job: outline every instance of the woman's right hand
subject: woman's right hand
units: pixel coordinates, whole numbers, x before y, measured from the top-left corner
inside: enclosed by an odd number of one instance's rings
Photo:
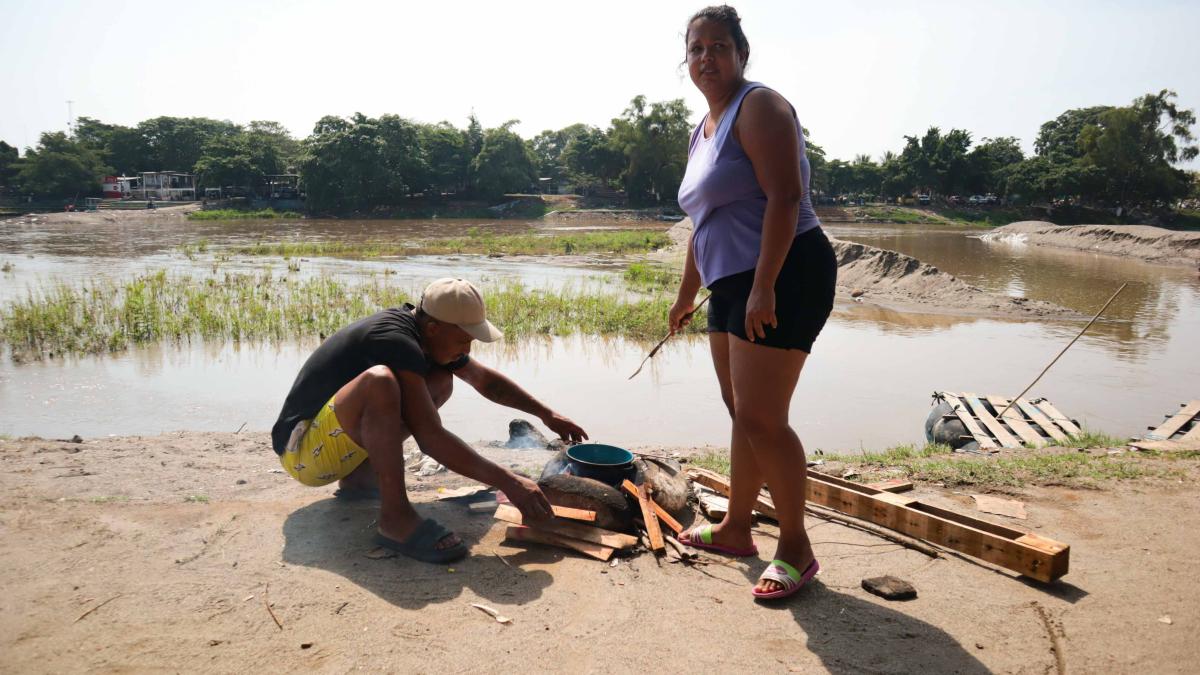
[[[690,323],[692,314],[695,310],[695,305],[694,300],[684,300],[680,297],[671,307],[668,314],[669,327],[672,334],[679,332]]]

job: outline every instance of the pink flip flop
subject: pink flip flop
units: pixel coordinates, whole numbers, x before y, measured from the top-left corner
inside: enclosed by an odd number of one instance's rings
[[[741,549],[712,543],[712,525],[705,525],[690,530],[680,535],[678,540],[683,544],[697,548],[716,552],[737,557],[748,557],[758,555],[758,550],[756,546]]]
[[[820,566],[815,558],[802,574],[786,561],[775,559],[760,577],[760,580],[770,580],[781,584],[783,588],[777,591],[766,593],[761,592],[756,589],[752,591],[755,598],[763,600],[781,599],[792,595],[799,591],[809,580],[819,572]]]

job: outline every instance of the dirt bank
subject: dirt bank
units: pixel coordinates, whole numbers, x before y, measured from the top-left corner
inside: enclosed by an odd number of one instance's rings
[[[1143,225],[1087,225],[1061,226],[1042,221],[1022,221],[1000,227],[983,236],[984,240],[1001,241],[1081,250],[1110,255],[1137,258],[1148,262],[1200,266],[1200,232],[1184,232]]]
[[[831,239],[838,261],[838,296],[844,300],[856,297],[861,301],[901,310],[972,316],[1077,318],[1077,313],[1049,302],[1004,296],[984,291],[917,259],[897,252],[861,244]],[[692,226],[690,219],[684,219],[667,231],[674,244],[660,257],[676,259],[684,254]]]
[[[552,211],[543,216],[545,220],[560,221],[596,220],[627,222],[674,222],[679,219],[678,213],[663,209],[576,209],[574,210]]]
[[[41,224],[66,224],[95,225],[108,223],[131,224],[151,224],[185,218],[188,213],[200,210],[200,204],[195,203],[159,206],[153,209],[110,210],[40,213],[12,217],[5,219],[10,222],[34,225]]]
[[[410,482],[418,508],[458,531],[473,546],[471,557],[450,567],[366,557],[377,511],[372,503],[344,504],[330,498],[331,489],[305,488],[279,472],[265,434],[181,434],[66,442],[36,440],[0,441],[0,584],[0,670],[7,672],[296,671],[578,672],[582,671],[741,672],[1056,672],[1056,655],[1070,672],[1187,672],[1193,668],[1200,631],[1200,587],[1186,581],[1200,547],[1191,522],[1200,502],[1195,481],[1108,483],[1102,490],[1028,489],[1016,494],[1027,503],[1028,521],[982,516],[1072,544],[1071,572],[1054,587],[1027,583],[1001,570],[948,555],[936,560],[840,525],[811,519],[808,526],[824,571],[800,597],[776,607],[757,606],[748,593],[772,552],[776,528],[762,524],[755,534],[763,554],[747,561],[707,558],[712,564],[690,569],[641,556],[614,567],[550,549],[513,547],[502,542],[502,527],[455,504],[433,501],[437,488],[465,482],[446,475]],[[913,582],[918,599],[891,604],[860,589],[861,578],[891,573]],[[919,485],[919,499],[977,516],[967,496]],[[469,604],[488,604],[513,619],[512,625],[500,625]]]

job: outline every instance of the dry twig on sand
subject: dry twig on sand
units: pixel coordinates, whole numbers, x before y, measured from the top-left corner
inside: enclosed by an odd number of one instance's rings
[[[280,630],[284,630],[282,624],[271,608],[268,596],[269,588],[269,584],[266,584],[263,595],[264,599],[264,604],[268,612]]]
[[[105,605],[122,596],[122,593],[118,593],[112,597],[100,603],[89,609],[75,619],[73,623],[76,623]]]

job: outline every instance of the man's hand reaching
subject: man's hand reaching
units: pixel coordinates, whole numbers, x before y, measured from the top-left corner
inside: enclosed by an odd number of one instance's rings
[[[552,518],[553,514],[551,503],[535,482],[527,478],[514,474],[514,484],[504,489],[505,494],[513,505],[521,511],[524,520],[532,522],[543,522]]]
[[[552,413],[541,421],[564,441],[575,443],[579,443],[588,438],[587,433],[578,425],[569,419],[556,413]]]

